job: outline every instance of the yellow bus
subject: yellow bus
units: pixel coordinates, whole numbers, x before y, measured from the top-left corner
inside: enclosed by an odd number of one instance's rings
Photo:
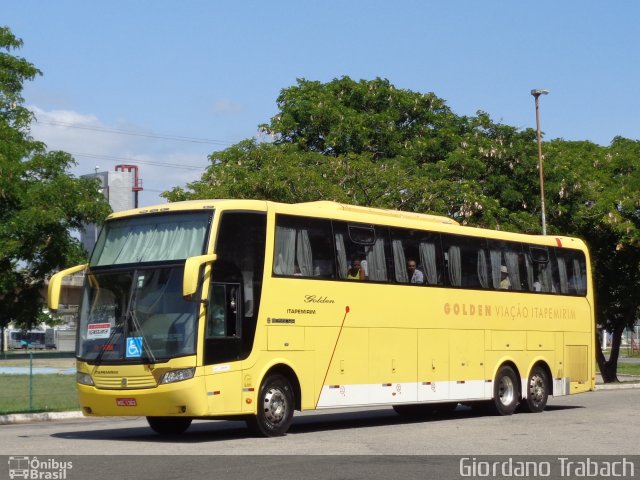
[[[50,279],[49,308],[57,309],[62,277],[84,269],[86,277],[77,333],[77,387],[82,411],[89,416],[144,416],[157,433],[181,433],[197,418],[242,418],[262,436],[285,435],[296,411],[353,406],[390,405],[400,414],[413,414],[483,401],[501,415],[511,415],[519,404],[524,411],[541,412],[549,397],[594,390],[594,302],[588,250],[580,239],[557,236],[535,236],[467,227],[445,217],[353,206],[324,201],[290,204],[251,200],[185,201],[109,215],[88,263],[62,271]]]

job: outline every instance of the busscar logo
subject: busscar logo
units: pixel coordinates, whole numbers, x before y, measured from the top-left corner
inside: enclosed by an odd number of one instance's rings
[[[42,459],[38,459],[38,457],[18,456],[10,456],[8,460],[9,478],[12,480],[17,478],[47,480],[63,480],[67,479],[67,472],[73,468],[72,461],[60,461],[52,458]]]

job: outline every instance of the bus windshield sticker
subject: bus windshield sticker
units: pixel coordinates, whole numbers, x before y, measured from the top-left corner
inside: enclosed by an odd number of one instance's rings
[[[87,340],[105,339],[109,338],[111,329],[110,323],[97,323],[95,324],[89,324],[87,328]]]
[[[128,337],[126,344],[127,348],[126,349],[126,358],[138,358],[142,356],[142,337]]]

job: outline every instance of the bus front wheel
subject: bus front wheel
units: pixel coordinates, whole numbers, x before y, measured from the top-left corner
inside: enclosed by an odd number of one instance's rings
[[[270,375],[264,381],[260,389],[256,415],[247,420],[248,426],[255,432],[260,435],[270,437],[285,435],[293,420],[294,404],[294,399],[293,390],[291,384],[287,378],[281,375]]]
[[[512,415],[519,403],[519,397],[518,378],[513,369],[509,366],[505,365],[500,368],[497,373],[494,384],[493,407],[499,415]]]
[[[526,410],[532,413],[537,413],[542,412],[545,408],[547,403],[549,391],[549,384],[547,375],[544,369],[538,366],[537,366],[532,369],[527,382],[527,387]]]
[[[166,435],[174,435],[183,433],[188,429],[192,422],[192,418],[178,417],[146,417],[149,425],[156,433]]]

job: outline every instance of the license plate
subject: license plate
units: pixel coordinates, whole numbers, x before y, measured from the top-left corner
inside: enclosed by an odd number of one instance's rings
[[[128,407],[137,406],[137,402],[135,398],[117,398],[116,401],[117,406],[126,407]]]

